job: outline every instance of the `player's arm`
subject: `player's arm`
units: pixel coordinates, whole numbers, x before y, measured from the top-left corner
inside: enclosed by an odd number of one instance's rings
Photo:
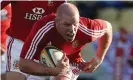
[[[103,60],[110,45],[112,41],[112,27],[110,23],[106,21],[105,20],[106,26],[107,26],[106,31],[104,35],[98,39],[98,47],[96,53],[96,57],[101,60]]]
[[[46,76],[44,75],[54,76],[58,75],[61,71],[67,69],[67,65],[66,67],[65,65],[69,64],[69,61],[67,57],[64,57],[60,63],[54,68],[49,68],[41,64],[37,63],[34,61],[33,61],[35,56],[41,53],[42,49],[44,48],[47,43],[43,43],[48,39],[44,36],[46,36],[45,34],[46,32],[50,26],[48,24],[44,24],[46,25],[44,26],[45,25],[43,24],[47,22],[43,21],[44,20],[42,19],[36,23],[33,27],[33,29],[32,29],[30,34],[27,38],[24,44],[21,54],[19,63],[19,67],[21,71],[29,74],[40,76]],[[43,29],[45,30],[41,30],[40,31],[40,26],[43,26],[46,27]],[[38,32],[41,31],[43,31],[44,34],[42,38],[42,32]],[[45,20],[47,20],[48,19],[43,19]],[[52,25],[51,23],[50,25]],[[46,31],[45,29],[46,29],[47,29]]]
[[[60,69],[67,66],[66,62],[67,63],[69,63],[69,61],[67,57],[65,56],[64,56],[61,61],[61,63],[58,63],[56,68],[48,67],[45,66],[41,64],[34,62],[34,61],[21,58],[20,61],[19,67],[22,72],[34,75],[39,76],[57,76],[58,74],[62,74],[63,73],[62,70],[64,69]],[[66,69],[67,70],[63,72],[65,72],[68,70]]]
[[[92,35],[92,40],[94,40],[98,39],[98,47],[96,51],[96,55],[95,58],[94,58],[86,63],[86,67],[84,67],[84,71],[88,72],[92,72],[93,71],[101,64],[103,60],[110,45],[112,41],[112,27],[110,23],[106,21],[102,20],[96,20],[95,24],[94,22],[95,25],[93,29],[95,30],[96,28],[96,31],[94,31],[94,36],[95,34],[99,36],[97,37],[95,36],[94,38]]]
[[[20,61],[19,67],[22,72],[34,75],[41,76],[49,75],[56,76],[58,73],[58,71],[57,71],[53,68],[49,68],[44,66],[44,65],[39,64],[31,60],[29,60],[21,58]],[[55,73],[56,71],[57,73]],[[54,72],[54,73],[53,74],[53,72]]]
[[[2,9],[8,5],[8,3],[9,5],[11,1],[5,1],[3,0],[1,3],[1,9]]]

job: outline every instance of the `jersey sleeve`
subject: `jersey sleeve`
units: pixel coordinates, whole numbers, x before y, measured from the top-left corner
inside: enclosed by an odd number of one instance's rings
[[[82,26],[82,31],[88,35],[88,36],[92,38],[89,38],[93,41],[97,39],[98,38],[99,38],[105,34],[106,33],[107,27],[105,20],[97,19],[95,19],[91,20],[93,19],[83,18],[82,16],[81,21],[82,19],[81,23],[83,23],[79,25]]]
[[[44,17],[45,18],[43,18],[35,23],[29,35],[26,40],[22,49],[22,51],[20,57],[26,59],[33,59],[38,55],[41,53],[42,49],[46,46],[48,38],[47,35],[48,31],[53,27],[53,21],[47,22],[46,20],[48,19]]]

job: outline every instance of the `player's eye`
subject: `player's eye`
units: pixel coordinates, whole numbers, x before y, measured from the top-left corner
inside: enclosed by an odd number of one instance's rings
[[[75,23],[74,26],[77,27],[80,25],[77,23]]]

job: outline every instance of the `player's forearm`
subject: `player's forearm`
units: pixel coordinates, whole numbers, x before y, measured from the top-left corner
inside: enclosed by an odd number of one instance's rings
[[[20,70],[25,73],[32,74],[30,75],[43,76],[56,76],[60,73],[54,68],[45,67],[44,65],[43,65],[35,62],[31,60],[20,59],[19,66]]]
[[[98,48],[96,54],[96,55],[99,59],[103,59],[112,41],[112,27],[110,23],[109,22],[105,22],[107,23],[107,30],[105,34],[99,39],[98,44]]]

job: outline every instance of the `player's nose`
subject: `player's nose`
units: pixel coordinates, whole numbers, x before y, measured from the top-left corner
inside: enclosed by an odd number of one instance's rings
[[[69,29],[70,33],[74,33],[75,31],[75,26],[72,25]]]

